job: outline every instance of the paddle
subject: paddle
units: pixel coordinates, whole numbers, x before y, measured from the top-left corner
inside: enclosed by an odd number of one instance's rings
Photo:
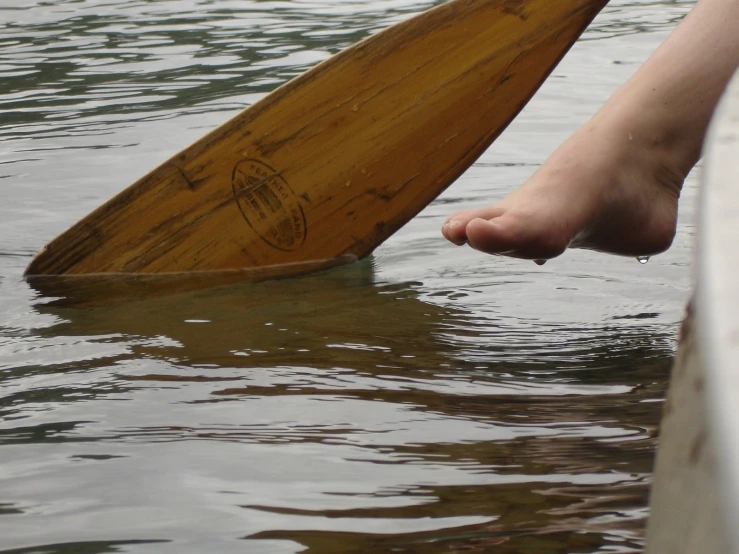
[[[284,85],[143,177],[48,244],[27,268],[26,275],[63,275],[106,273],[136,274],[270,268],[269,277],[292,275],[331,265],[331,261],[363,258],[421,210],[473,163],[517,114],[607,0],[453,0],[380,32],[345,50]]]

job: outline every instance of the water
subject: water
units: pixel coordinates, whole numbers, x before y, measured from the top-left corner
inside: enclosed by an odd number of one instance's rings
[[[143,290],[124,301],[99,299],[81,308],[31,288],[20,276],[34,253],[58,233],[163,160],[289,78],[358,39],[434,4],[422,1],[90,0],[4,0],[0,9],[0,259],[0,551],[5,553],[402,552],[591,553],[640,552],[657,426],[677,327],[689,289],[695,182],[692,176],[682,199],[679,233],[672,249],[647,264],[575,251],[540,267],[530,262],[492,258],[444,243],[438,231],[447,213],[496,199],[520,182],[640,64],[690,6],[686,3],[613,1],[509,130],[456,184],[377,251],[371,259],[300,279],[230,286],[170,295]]]

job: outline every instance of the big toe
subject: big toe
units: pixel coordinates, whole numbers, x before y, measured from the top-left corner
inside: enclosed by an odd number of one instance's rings
[[[503,214],[503,210],[492,206],[488,207],[471,210],[457,212],[447,219],[442,228],[442,233],[445,238],[451,242],[458,245],[468,243],[467,230],[468,222],[478,219],[490,220]]]
[[[527,259],[548,259],[560,255],[567,247],[568,241],[559,236],[551,226],[542,226],[540,222],[535,219],[524,217],[510,212],[492,219],[476,218],[469,221],[466,226],[466,233],[467,243],[474,249],[491,254],[498,254]]]

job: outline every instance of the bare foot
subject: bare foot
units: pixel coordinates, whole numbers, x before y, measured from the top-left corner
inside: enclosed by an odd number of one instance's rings
[[[542,261],[560,255],[569,247],[590,249],[613,254],[636,256],[652,255],[667,250],[675,234],[678,198],[685,175],[672,161],[664,142],[647,133],[638,134],[637,130],[629,131],[624,123],[607,121],[608,116],[597,115],[561,146],[524,185],[493,206],[455,213],[444,224],[442,231],[446,238],[456,244],[467,244],[481,252]]]
[[[492,206],[453,214],[445,223],[442,232],[454,244],[466,244],[484,252],[542,261],[559,255],[568,247],[584,248],[615,254],[634,256],[652,255],[668,249],[675,234],[678,197],[685,177],[699,158],[702,142],[713,110],[728,80],[739,65],[739,3],[735,0],[698,0],[689,14],[631,78],[617,90],[596,115],[557,150],[522,187]]]

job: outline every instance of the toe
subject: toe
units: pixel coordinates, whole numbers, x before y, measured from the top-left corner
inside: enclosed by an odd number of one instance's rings
[[[551,227],[542,227],[530,218],[521,217],[509,212],[501,216],[490,220],[478,218],[468,222],[466,229],[467,241],[472,248],[490,254],[500,254],[520,258],[543,261],[558,256],[566,249],[568,241],[557,236]]]
[[[508,228],[497,219],[490,219],[476,218],[468,222],[466,229],[467,240],[470,246],[475,249],[490,254],[511,254],[516,250],[518,242]]]
[[[466,224],[467,222],[461,219],[449,219],[442,227],[442,234],[446,239],[454,244],[459,245],[465,244],[467,240],[466,235]]]
[[[461,245],[467,243],[468,239],[467,234],[467,227],[470,221],[480,218],[488,220],[502,215],[503,210],[492,206],[484,208],[458,212],[449,217],[442,227],[442,233],[445,238],[454,244]]]

